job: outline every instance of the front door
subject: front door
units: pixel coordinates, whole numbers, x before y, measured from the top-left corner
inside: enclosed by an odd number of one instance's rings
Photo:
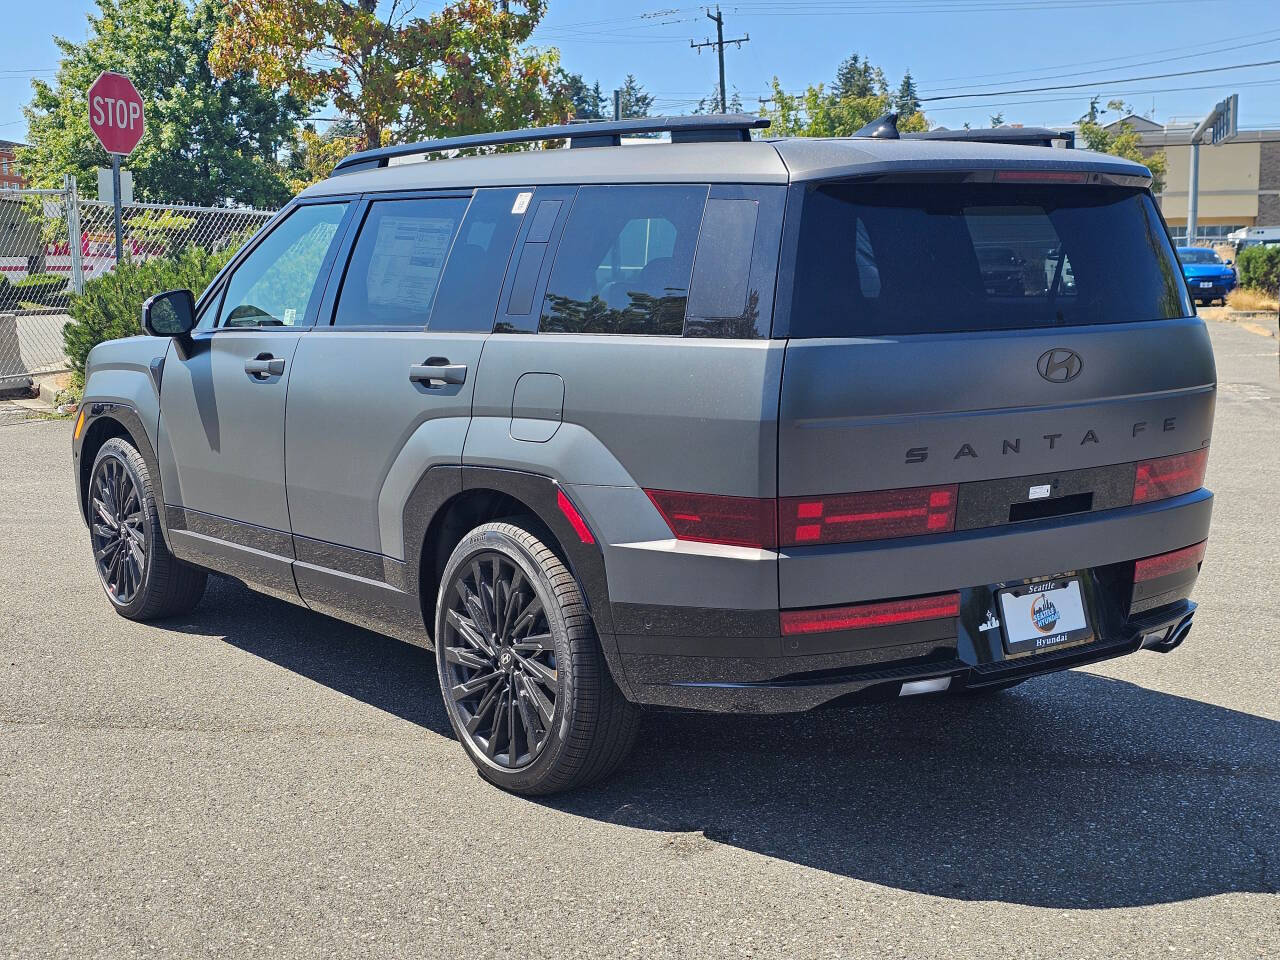
[[[175,340],[169,349],[162,374],[159,452],[172,546],[177,556],[236,575],[278,595],[297,598],[290,565],[293,557],[284,472],[284,437],[286,393],[298,343],[311,322],[349,203],[302,204],[272,228],[235,267],[188,345]]]
[[[335,268],[316,329],[305,335],[295,358],[285,430],[288,494],[297,559],[295,574],[302,597],[314,608],[411,639],[420,638],[423,628],[415,583],[406,582],[405,571],[423,545],[403,542],[405,504],[424,474],[436,466],[459,466],[484,344],[491,330],[507,263],[528,202],[518,189],[479,190],[472,196],[419,195],[370,200],[344,271]]]

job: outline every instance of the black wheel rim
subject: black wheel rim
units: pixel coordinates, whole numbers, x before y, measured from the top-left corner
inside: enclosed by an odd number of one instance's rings
[[[543,605],[521,568],[511,559],[494,551],[479,554],[455,574],[447,598],[441,642],[447,692],[463,733],[481,754],[500,767],[517,770],[532,763],[544,748],[555,719],[558,684],[558,673],[554,643]]]
[[[112,457],[105,457],[96,469],[90,489],[90,515],[92,543],[97,570],[109,595],[120,605],[132,602],[141,586],[146,567],[146,541],[144,529],[142,500],[136,484],[122,462]]]

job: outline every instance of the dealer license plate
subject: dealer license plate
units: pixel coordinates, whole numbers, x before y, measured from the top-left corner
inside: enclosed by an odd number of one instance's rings
[[[1212,282],[1201,281],[1198,286],[1201,288],[1212,288],[1213,284]]]
[[[1012,656],[1042,652],[1059,647],[1087,642],[1093,638],[1085,608],[1079,578],[1069,577],[1022,585],[1002,591],[999,595],[1003,619],[1006,652]]]

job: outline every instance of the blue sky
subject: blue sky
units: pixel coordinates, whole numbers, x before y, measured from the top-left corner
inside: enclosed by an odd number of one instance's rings
[[[926,113],[936,124],[985,126],[998,111],[1010,122],[1058,124],[1073,122],[1086,109],[1090,96],[1123,97],[1144,113],[1153,108],[1156,120],[1201,117],[1224,94],[1240,93],[1241,127],[1280,126],[1280,64],[1178,77],[1121,82],[1126,78],[1280,59],[1280,3],[1271,0],[778,0],[722,4],[727,39],[750,34],[750,42],[726,50],[727,86],[739,89],[751,110],[775,73],[789,92],[832,78],[842,57],[855,50],[882,67],[893,85],[909,67],[923,96],[978,93],[982,96],[926,104]],[[679,4],[549,0],[549,13],[533,38],[538,45],[560,47],[563,65],[610,90],[632,72],[657,99],[655,112],[686,112],[717,80],[714,51],[693,52],[688,42],[715,36],[702,7]],[[50,77],[58,59],[52,34],[82,40],[92,0],[8,0],[0,38],[0,138],[21,140],[26,134],[20,107],[29,99],[31,75]],[[1083,83],[1079,89],[1003,95],[1003,90]],[[440,5],[422,0],[423,11]]]

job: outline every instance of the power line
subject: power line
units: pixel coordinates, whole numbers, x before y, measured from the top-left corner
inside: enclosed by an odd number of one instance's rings
[[[920,102],[932,102],[988,96],[1003,96],[1086,88],[1115,84],[1196,75],[1280,64],[1280,59],[1270,60],[1176,72],[1132,77],[1104,79],[1078,83],[999,91],[991,91],[919,97]]]

